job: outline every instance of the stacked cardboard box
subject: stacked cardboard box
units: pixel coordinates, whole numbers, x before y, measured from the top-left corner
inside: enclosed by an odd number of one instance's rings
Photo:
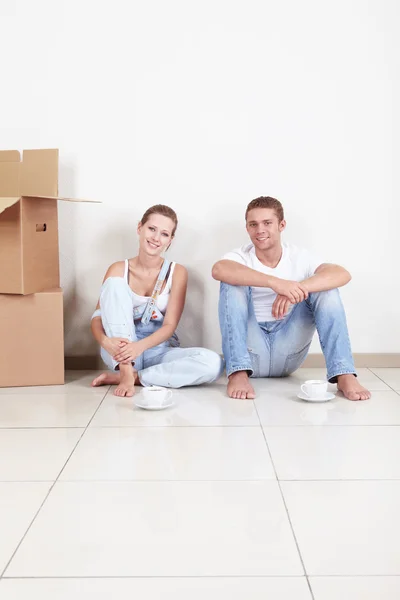
[[[58,149],[24,150],[22,161],[19,151],[0,151],[0,387],[64,384],[63,298],[59,277],[58,228],[57,200],[80,201],[75,199],[58,197]]]

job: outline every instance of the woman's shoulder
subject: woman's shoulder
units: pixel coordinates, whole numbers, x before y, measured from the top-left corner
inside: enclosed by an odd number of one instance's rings
[[[182,265],[171,261],[173,268],[173,280],[176,279],[187,279],[188,273],[186,268]]]
[[[109,266],[106,273],[105,278],[105,279],[109,277],[122,277],[124,276],[125,268],[125,261],[117,261]]]

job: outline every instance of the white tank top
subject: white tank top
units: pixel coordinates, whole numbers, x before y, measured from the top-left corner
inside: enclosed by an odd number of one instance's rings
[[[167,309],[172,283],[172,278],[176,262],[171,262],[171,266],[169,275],[165,286],[162,292],[158,296],[156,303],[157,307],[164,316]],[[147,303],[150,298],[146,296],[142,296],[137,294],[131,289],[132,294],[133,298],[133,308],[138,307]],[[125,268],[124,277],[129,286],[129,263],[127,258],[125,261]]]

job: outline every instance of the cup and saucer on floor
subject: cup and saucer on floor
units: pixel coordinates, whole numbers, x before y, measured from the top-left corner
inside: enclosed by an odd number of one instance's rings
[[[140,394],[134,396],[134,404],[139,408],[147,410],[162,410],[171,407],[174,403],[172,399],[172,391],[166,388],[159,386],[147,386],[142,388]]]
[[[310,402],[325,402],[334,399],[336,395],[328,391],[328,382],[324,380],[307,380],[301,387],[301,391],[298,395],[298,398]]]

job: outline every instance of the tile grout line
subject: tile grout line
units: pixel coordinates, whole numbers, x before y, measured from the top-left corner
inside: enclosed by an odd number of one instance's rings
[[[298,542],[295,533],[294,529],[289,513],[280,483],[276,469],[268,443],[263,425],[262,425],[261,421],[255,401],[253,400],[254,405],[260,424],[261,429],[274,471],[279,490],[289,523],[298,553],[303,570],[303,576],[305,576],[308,588],[311,596],[311,600],[315,600],[314,596],[305,566]]]
[[[227,429],[231,428],[240,429],[244,429],[248,428],[257,429],[259,425],[177,425],[156,425],[152,424],[142,425],[126,425],[116,424],[114,425],[96,425],[91,427],[91,431],[103,429],[121,429],[125,430],[134,429],[192,429],[196,428],[201,429]],[[319,427],[328,428],[349,428],[366,427],[370,428],[379,427],[400,427],[400,422],[398,423],[360,423],[350,424],[346,423],[340,424],[318,425],[310,424],[270,424],[263,426],[273,429],[281,428],[300,429],[315,428]],[[7,427],[0,427],[0,432],[10,430],[22,430],[26,431],[44,429],[84,429],[84,426],[74,425],[68,426],[51,426],[21,427],[17,426]],[[400,391],[395,393],[400,396]]]
[[[303,579],[305,575],[227,575],[222,575],[155,575],[87,575],[81,576],[77,575],[49,576],[6,576],[2,578],[5,580],[56,580],[70,579],[74,580],[81,579],[158,579],[231,579],[256,579],[260,580],[265,579]],[[382,577],[386,577],[386,575],[382,575]],[[363,577],[361,574],[359,577]],[[372,575],[371,577],[376,577]]]
[[[398,393],[394,388],[385,381],[377,374],[370,368],[368,368],[369,371],[383,383],[388,386],[390,390],[396,393]],[[374,392],[371,390],[370,390],[372,395]],[[379,391],[383,391],[385,390],[381,390]],[[376,391],[378,391],[377,389]]]
[[[134,580],[139,579],[219,579],[249,579],[253,580],[274,579],[288,579],[297,580],[307,579],[306,575],[208,575],[204,576],[200,575],[111,575],[67,575],[57,576],[43,575],[41,576],[6,576],[1,579],[6,581],[21,580],[82,580],[100,579],[123,580],[130,579]],[[320,575],[312,575],[311,578],[326,579],[336,578],[340,579],[349,578],[365,579],[370,578],[400,578],[400,575],[392,574],[368,574],[360,573],[349,575],[338,574]]]
[[[38,509],[34,515],[25,532],[21,538],[18,544],[4,568],[0,573],[0,582],[8,568],[19,549],[26,537],[33,524],[41,511],[44,505],[52,491],[55,485],[58,481],[60,476],[68,463],[70,459],[88,428],[94,417],[97,413],[101,406],[109,390],[110,385],[105,392],[103,397],[93,414],[83,431],[81,435],[66,460],[57,477],[53,482]]]

